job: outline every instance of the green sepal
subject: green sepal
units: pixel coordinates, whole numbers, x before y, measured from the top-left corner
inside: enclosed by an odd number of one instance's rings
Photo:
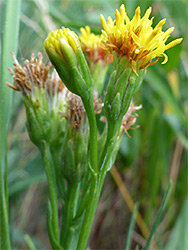
[[[67,42],[65,38],[61,38],[59,39],[60,45],[60,47],[63,57],[68,65],[71,67],[77,66],[77,59],[75,53],[71,47]]]
[[[73,148],[73,143],[71,139],[69,139],[63,151],[63,158],[62,156],[63,161],[62,165],[62,170],[63,174],[67,181],[72,182],[75,176],[75,162]]]
[[[44,88],[41,88],[35,87],[34,92],[35,99],[32,99],[32,97],[30,97],[30,101],[33,103],[33,107],[37,109],[38,108],[40,108],[41,111],[42,109],[44,113],[45,111],[45,115],[49,115],[49,109],[48,105],[49,105],[47,100],[46,97]],[[39,116],[38,119],[40,119]],[[39,115],[40,117],[40,114]]]
[[[121,96],[120,92],[118,92],[113,100],[112,104],[111,105],[111,112],[110,114],[111,118],[113,121],[114,122],[118,120],[121,110]]]
[[[81,165],[82,165],[82,161],[83,163],[85,156],[86,158],[87,151],[87,147],[84,141],[84,137],[82,133],[79,132],[76,136],[75,145],[75,162],[76,166]]]
[[[118,79],[122,73],[123,71],[124,73],[124,71],[128,66],[128,62],[126,56],[123,57],[118,60],[117,69],[116,79]]]
[[[51,115],[49,119],[50,119],[50,138],[49,136],[50,145],[56,147],[56,148],[60,148],[63,143],[64,135],[65,135],[66,123],[66,119],[53,107],[51,111]]]
[[[121,96],[120,100],[122,101],[125,92],[127,87],[129,75],[130,75],[131,69],[132,68],[128,67],[123,70],[125,71],[122,71],[121,75],[119,75],[118,79],[116,75],[116,80],[117,78],[115,88],[114,95],[114,96],[119,92]]]
[[[83,53],[83,52],[80,47],[79,47],[77,51],[77,58],[80,71],[83,77],[83,78],[88,86],[89,87],[93,86],[92,85],[91,73],[88,66],[87,62]]]
[[[129,81],[126,91],[122,104],[121,115],[123,117],[127,111],[129,107],[134,93],[135,87],[135,77],[133,76],[132,75],[129,79]]]
[[[106,93],[104,103],[104,107],[107,114],[109,114],[111,107],[112,100],[113,96],[114,89],[114,85],[116,77],[116,75],[117,71],[113,71],[110,77],[108,84]]]
[[[75,94],[79,95],[84,101],[88,101],[89,97],[89,88],[86,84],[86,83],[83,78],[81,74],[79,73],[78,68],[74,67],[72,67],[71,70],[71,79],[70,81],[71,85],[74,85],[74,91],[71,91]],[[67,88],[69,87],[68,85]]]
[[[117,55],[115,51],[112,52],[113,56],[113,60],[112,67],[112,72],[116,70],[117,70],[118,60],[118,59]]]
[[[34,112],[32,108],[28,105],[27,100],[26,101],[24,97],[23,100],[23,101],[25,105],[26,111],[27,120],[26,125],[28,130],[29,136],[31,140],[36,146],[40,148],[42,146],[41,142],[42,142],[44,136],[43,131],[40,124],[37,120]]]
[[[59,76],[64,83],[65,85],[70,84],[70,79],[71,73],[70,68],[67,64],[53,49],[49,47],[49,48],[46,49],[46,51],[48,55],[50,60],[54,66],[59,75]],[[71,89],[71,86],[68,88]]]
[[[143,70],[140,70],[138,74],[140,75],[136,78],[135,83],[135,87],[134,92],[135,94],[138,90],[139,91],[140,88],[143,81],[144,72],[144,68]]]

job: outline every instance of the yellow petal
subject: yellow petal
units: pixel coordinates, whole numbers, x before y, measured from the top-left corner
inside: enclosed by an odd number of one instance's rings
[[[103,15],[101,13],[100,18],[100,20],[104,30],[108,33],[109,31],[109,29],[105,19]]]
[[[166,41],[170,34],[174,31],[174,27],[169,28],[167,31],[165,31],[162,36],[162,37],[164,41]]]
[[[135,9],[135,14],[132,20],[132,24],[134,28],[135,27],[136,28],[140,20],[140,7],[137,7],[136,11]]]
[[[173,47],[178,44],[181,43],[182,39],[183,41],[183,38],[179,38],[171,42],[165,46],[165,50],[169,49],[169,48]]]
[[[90,35],[91,31],[89,26],[86,26],[85,29],[88,35],[89,33]]]
[[[162,19],[155,27],[155,29],[159,29],[157,28],[161,29],[164,24],[165,24],[166,20],[166,18]]]
[[[120,8],[120,12],[121,24],[123,25],[124,24],[125,14],[125,7],[123,3]]]
[[[118,10],[116,9],[115,13],[115,17],[116,23],[117,28],[119,28],[121,23],[120,22],[120,14]]]
[[[151,13],[152,9],[150,6],[146,11],[145,14],[142,19],[148,19]]]
[[[131,32],[131,35],[133,39],[137,45],[140,45],[141,41],[139,37],[136,35],[135,34],[132,30]]]
[[[160,64],[165,64],[168,60],[168,56],[164,53],[161,54],[164,56],[164,61]]]

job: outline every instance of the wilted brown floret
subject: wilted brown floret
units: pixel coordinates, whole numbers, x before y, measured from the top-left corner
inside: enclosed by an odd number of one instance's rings
[[[61,92],[63,90],[64,86],[62,82],[57,75],[58,74],[52,73],[50,77],[49,76],[49,72],[51,65],[49,62],[46,66],[44,62],[43,63],[43,58],[42,53],[38,53],[38,57],[39,58],[35,57],[32,53],[30,61],[25,59],[23,59],[24,64],[20,65],[18,62],[14,54],[12,53],[13,58],[15,61],[15,63],[13,63],[14,67],[13,69],[7,69],[12,73],[14,81],[14,85],[10,84],[11,83],[6,83],[8,86],[17,91],[21,91],[24,96],[28,95],[33,95],[34,89],[35,88],[42,88],[47,89],[48,93],[52,95],[53,95],[57,92]]]
[[[137,106],[136,107],[135,102],[131,102],[129,108],[123,118],[121,126],[122,133],[124,132],[129,136],[128,132],[126,132],[130,129],[134,129],[139,127],[139,125],[135,126],[137,127],[131,127],[136,123],[137,115],[138,117],[137,113],[134,113],[138,110],[142,108],[142,105]],[[106,117],[104,116],[103,115],[100,119],[101,122],[106,123],[107,123]]]
[[[132,128],[134,127],[132,127],[136,122],[137,116],[138,116],[136,112],[138,110],[142,108],[142,105],[137,106],[136,107],[135,102],[131,102],[128,110],[124,116],[123,119],[121,126],[122,130],[129,136],[128,132],[126,132],[130,129],[134,129]],[[138,125],[135,127],[134,128],[137,128],[140,126]]]
[[[80,97],[72,93],[67,89],[66,100],[67,109],[67,113],[66,114],[60,111],[61,114],[65,117],[69,124],[71,124],[72,127],[79,130],[81,127],[82,121],[83,123],[86,118],[86,112],[82,101]],[[99,114],[102,110],[103,106],[103,104],[100,98],[97,98],[97,93],[95,93],[93,101],[94,109],[95,114]]]

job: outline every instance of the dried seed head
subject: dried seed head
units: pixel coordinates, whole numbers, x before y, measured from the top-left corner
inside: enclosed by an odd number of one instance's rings
[[[132,126],[136,123],[137,116],[138,116],[136,112],[138,110],[142,108],[142,105],[137,106],[136,107],[135,102],[131,102],[131,103],[128,110],[124,116],[123,119],[121,126],[122,131],[123,131],[129,136],[128,132],[126,132],[130,129],[138,128],[139,126],[139,125],[133,128]]]
[[[132,128],[132,127],[136,122],[137,116],[138,116],[135,112],[143,107],[142,106],[142,105],[137,106],[136,107],[135,102],[131,102],[128,110],[124,116],[122,121],[121,128],[122,133],[124,132],[129,136],[128,132],[126,132],[130,129],[134,129],[139,127],[139,125],[135,126],[137,127]],[[100,119],[101,122],[106,123],[107,123],[107,120],[105,116],[101,116]]]
[[[39,89],[42,88],[46,90],[50,95],[54,95],[59,92],[63,91],[64,86],[62,82],[59,78],[57,74],[54,72],[49,77],[49,71],[51,66],[51,62],[46,65],[43,61],[43,58],[42,53],[38,52],[38,57],[39,58],[35,57],[32,53],[30,61],[26,59],[23,59],[24,64],[20,65],[18,62],[14,54],[12,53],[13,58],[15,62],[14,64],[13,62],[14,68],[12,69],[8,69],[11,73],[13,76],[14,81],[14,85],[7,83],[8,86],[17,91],[21,91],[24,96],[30,95],[33,96],[35,92],[35,89]]]
[[[67,113],[62,113],[64,112],[59,111],[66,119],[71,126],[76,129],[79,130],[80,130],[83,123],[84,125],[86,121],[87,123],[87,117],[85,109],[82,101],[80,97],[72,93],[67,89],[66,98]],[[94,109],[95,114],[99,114],[102,110],[103,106],[103,104],[100,98],[97,98],[97,93],[95,92],[93,101]]]

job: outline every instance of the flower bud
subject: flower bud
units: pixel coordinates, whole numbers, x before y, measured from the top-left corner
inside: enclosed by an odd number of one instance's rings
[[[63,28],[58,30],[57,30],[50,33],[45,41],[44,45],[47,53],[52,63],[56,69],[60,77],[69,90],[75,94],[79,95],[83,100],[87,100],[90,95],[90,88],[92,84],[90,72],[88,66],[81,48],[79,40],[76,34],[67,28]]]
[[[87,140],[85,142],[85,135],[82,133],[77,131],[77,132],[69,126],[68,132],[65,145],[64,144],[62,159],[62,163],[60,167],[62,172],[62,174],[66,180],[70,183],[80,182],[84,176],[84,175],[88,173],[87,160],[87,153],[88,149]]]
[[[7,85],[15,90],[22,92],[24,104],[25,104],[27,120],[26,124],[31,141],[38,147],[41,149],[42,147],[42,141],[44,140],[50,144],[48,145],[58,148],[62,143],[65,131],[65,126],[66,120],[59,114],[59,110],[65,111],[64,100],[63,98],[65,90],[65,87],[54,70],[51,75],[49,73],[50,65],[45,65],[43,62],[41,53],[39,53],[37,58],[31,55],[31,60],[24,60],[24,64],[20,65],[13,54],[13,58],[15,59],[14,68],[11,72],[12,72],[14,80],[14,86],[8,83]]]
[[[109,126],[114,127],[114,132],[119,127],[122,121],[123,117],[127,111],[134,94],[140,86],[142,81],[143,72],[140,71],[140,72],[139,76],[136,75],[132,68],[127,61],[127,57],[118,58],[114,53],[113,69],[108,83],[107,88],[104,104],[105,113]]]

